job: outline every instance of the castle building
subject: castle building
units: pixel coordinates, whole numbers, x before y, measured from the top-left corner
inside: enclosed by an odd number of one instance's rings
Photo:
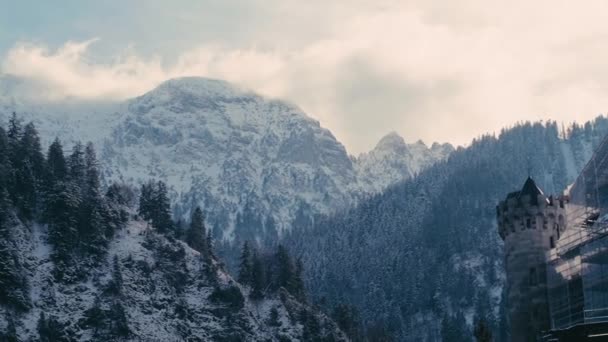
[[[547,197],[531,178],[528,178],[521,190],[509,194],[506,199],[497,205],[497,217],[499,234],[504,241],[505,259],[505,264],[507,276],[507,295],[512,341],[536,341],[543,332],[550,329],[549,306],[547,295],[547,270],[546,253],[553,248],[561,233],[565,229],[566,215],[565,204],[567,199],[563,197],[555,198],[551,196]]]
[[[507,279],[507,303],[511,329],[511,340],[515,342],[540,341],[608,341],[608,137],[601,144],[566,194],[558,197],[546,196],[530,177],[521,190],[510,194],[497,205],[498,232],[504,242],[505,264]]]

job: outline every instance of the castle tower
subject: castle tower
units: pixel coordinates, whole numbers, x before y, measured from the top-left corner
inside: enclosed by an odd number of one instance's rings
[[[504,242],[505,258],[505,265],[507,276],[507,296],[511,329],[511,338],[513,342],[536,341],[541,332],[550,330],[549,309],[547,297],[546,260],[545,253],[555,246],[561,232],[565,229],[566,215],[564,198],[547,197],[529,176],[523,187],[520,191],[510,193],[505,200],[499,203],[497,210],[498,231]]]

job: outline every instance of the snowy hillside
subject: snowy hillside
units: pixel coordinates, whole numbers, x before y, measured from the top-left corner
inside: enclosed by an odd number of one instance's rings
[[[207,214],[207,220],[225,240],[273,238],[299,221],[308,221],[313,215],[326,213],[353,205],[362,195],[378,192],[395,183],[408,178],[438,160],[444,159],[451,150],[449,145],[434,145],[429,149],[420,143],[405,146],[402,139],[393,134],[382,140],[374,150],[355,159],[354,163],[341,143],[326,129],[295,106],[284,102],[265,98],[222,81],[199,78],[184,78],[167,81],[148,93],[122,103],[100,102],[81,102],[71,99],[53,103],[32,97],[28,82],[6,76],[0,77],[0,122],[5,122],[12,111],[17,111],[26,121],[33,120],[39,128],[45,147],[58,135],[66,145],[79,140],[93,142],[100,151],[105,179],[139,183],[151,178],[161,179],[169,184],[177,217],[187,217],[194,204],[200,204]]]
[[[21,340],[36,340],[42,325],[52,326],[49,330],[58,330],[74,341],[100,340],[103,333],[93,321],[105,317],[124,336],[112,340],[175,341],[179,340],[198,341],[270,341],[303,339],[306,329],[300,318],[304,311],[319,324],[320,335],[333,341],[347,340],[330,319],[296,300],[286,290],[260,300],[249,300],[249,288],[237,283],[219,267],[216,260],[211,266],[195,251],[180,241],[172,240],[155,232],[146,222],[130,221],[123,230],[119,231],[109,245],[106,261],[96,268],[80,270],[91,276],[76,282],[67,283],[56,281],[53,275],[52,248],[47,242],[47,226],[22,223],[13,216],[9,240],[24,270],[30,292],[31,308],[15,317],[6,307],[0,306],[0,331],[8,331],[7,325],[13,326]],[[224,298],[214,299],[214,291],[237,288],[237,300]]]

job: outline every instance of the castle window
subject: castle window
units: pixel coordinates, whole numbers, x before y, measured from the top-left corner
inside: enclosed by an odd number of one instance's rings
[[[558,228],[557,233],[557,240],[561,239],[560,238],[560,231]]]
[[[529,228],[531,227],[531,220],[532,219],[528,218],[526,220],[526,227]]]
[[[538,284],[536,268],[532,267],[529,272],[529,282],[530,286],[534,286]]]
[[[555,248],[555,244],[554,237],[552,236],[550,236],[550,247],[551,249]]]

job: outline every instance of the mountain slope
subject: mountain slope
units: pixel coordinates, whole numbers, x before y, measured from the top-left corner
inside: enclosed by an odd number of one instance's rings
[[[47,330],[53,330],[58,342],[63,335],[68,341],[93,341],[106,340],[111,333],[114,340],[134,340],[157,341],[164,340],[213,341],[270,341],[303,339],[306,329],[300,318],[305,313],[319,325],[318,335],[333,341],[347,341],[344,336],[330,319],[296,300],[285,291],[259,300],[249,300],[249,288],[240,285],[221,269],[215,260],[209,266],[198,253],[179,241],[169,239],[153,231],[146,222],[130,221],[109,244],[106,261],[99,266],[81,270],[90,276],[80,281],[69,283],[56,281],[52,274],[51,247],[47,242],[47,229],[45,225],[23,223],[13,216],[9,239],[25,272],[31,300],[31,309],[16,315],[7,307],[0,306],[0,331],[5,331],[12,325],[22,340],[37,340],[42,320]],[[236,289],[236,299],[216,296],[217,289]],[[98,322],[111,319],[115,331],[103,332]],[[271,317],[276,309],[277,317]],[[117,302],[121,309],[116,312]]]

